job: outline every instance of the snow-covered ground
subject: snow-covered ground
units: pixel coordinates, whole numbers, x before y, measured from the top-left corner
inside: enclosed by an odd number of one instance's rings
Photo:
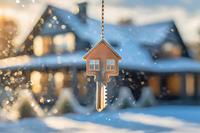
[[[200,106],[154,106],[156,107],[145,108],[141,108],[127,109],[119,111],[96,113],[86,115],[68,114],[64,116],[58,117],[34,118],[24,119],[20,121],[16,122],[0,123],[0,133],[44,133],[48,132],[53,133],[65,133],[69,132],[71,133],[75,132],[80,133],[84,132],[85,133],[93,133],[97,132],[102,133],[112,133],[110,132],[119,133],[127,133],[132,132],[136,133],[145,132],[153,133],[158,132],[164,132],[168,133],[169,132],[192,133],[196,133],[200,131]]]

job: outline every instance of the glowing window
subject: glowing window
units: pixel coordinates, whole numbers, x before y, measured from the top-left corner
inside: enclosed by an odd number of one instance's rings
[[[36,56],[41,56],[45,53],[42,51],[44,51],[43,42],[43,38],[40,36],[36,36],[38,37],[35,37],[33,44],[33,51]]]
[[[56,35],[53,39],[53,42],[56,46],[63,45],[65,41],[64,39],[64,35],[58,34],[60,35]]]
[[[41,81],[42,75],[41,73],[37,71],[33,71],[31,74],[31,79],[32,87],[32,91],[36,94],[41,93],[42,89]]]
[[[65,79],[64,74],[63,72],[56,72],[54,76],[55,86],[56,90],[56,94],[59,95],[64,86],[64,77]]]
[[[110,59],[106,60],[106,69],[107,71],[111,71],[115,70],[115,60],[113,59]]]
[[[74,52],[76,44],[75,43],[76,39],[75,35],[71,32],[70,32],[66,34],[61,34],[57,35],[53,38],[53,42],[55,46],[55,49],[56,53],[62,53],[67,50],[69,52]]]
[[[187,74],[186,77],[186,92],[188,96],[193,96],[194,94],[194,87],[195,89],[194,82],[194,75],[190,74]]]
[[[67,45],[67,51],[70,52],[74,52],[75,48],[75,42],[76,38],[74,34],[70,32],[71,33],[67,33],[65,37]]]
[[[58,54],[60,54],[64,52],[64,46],[65,40],[64,35],[60,34],[55,36],[54,35],[53,41],[55,48],[55,52]]]
[[[33,51],[36,56],[41,56],[46,54],[50,52],[50,46],[52,42],[51,41],[51,37],[47,36],[38,36],[34,38],[33,45]]]
[[[100,62],[101,61],[92,59],[91,61],[90,59],[90,70],[95,71],[99,71],[100,69]]]

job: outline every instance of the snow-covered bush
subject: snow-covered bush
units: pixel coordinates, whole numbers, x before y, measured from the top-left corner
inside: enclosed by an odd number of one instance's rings
[[[20,118],[31,117],[41,117],[45,115],[43,110],[42,110],[40,106],[34,98],[32,94],[29,90],[21,90],[19,93],[18,97],[16,101],[13,105],[11,109],[11,110],[10,114],[11,112],[16,118],[16,119]]]
[[[125,87],[121,87],[119,93],[118,97],[116,98],[115,99],[113,103],[111,105],[110,109],[119,109],[131,107],[135,107],[135,100],[130,89],[131,88]]]
[[[141,96],[140,97],[138,101],[137,102],[136,106],[139,107],[145,107],[152,106],[156,104],[156,100],[154,94],[152,92],[150,87],[144,87],[142,90]]]
[[[95,109],[92,107],[85,107],[81,106],[73,94],[70,90],[69,88],[64,88],[56,103],[51,110],[50,109],[49,115],[58,115],[66,113],[77,113],[86,114],[91,112]]]
[[[145,107],[152,106],[156,104],[156,100],[151,90],[152,89],[148,87],[144,87],[142,90],[141,96],[140,97],[137,102],[136,100],[135,100],[130,89],[131,88],[125,87],[121,87],[119,93],[118,97],[116,98],[115,99],[113,103],[111,104],[110,108],[111,110],[115,109],[113,110],[119,109],[133,107]]]

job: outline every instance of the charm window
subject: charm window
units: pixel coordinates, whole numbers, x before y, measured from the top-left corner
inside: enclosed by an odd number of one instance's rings
[[[100,69],[100,61],[98,60],[93,59],[91,60],[90,61],[90,70],[95,71],[99,71]]]
[[[113,59],[110,59],[106,60],[106,70],[109,71],[114,71],[115,69],[115,60]]]

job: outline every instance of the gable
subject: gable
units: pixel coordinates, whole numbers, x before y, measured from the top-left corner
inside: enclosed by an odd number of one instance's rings
[[[53,35],[65,33],[69,31],[72,31],[70,27],[67,25],[66,24],[63,20],[59,15],[56,14],[57,10],[62,10],[58,8],[50,5],[48,5],[38,21],[37,22],[33,29],[24,42],[25,44],[32,40],[29,38],[32,38],[36,36],[37,35],[48,35],[53,36]]]
[[[58,17],[53,14],[51,15],[48,16],[48,17],[41,26],[41,29],[38,34],[41,35],[53,35],[65,33],[68,31],[71,31],[69,27],[58,18],[60,17]]]
[[[63,21],[60,17],[60,16],[56,14],[57,8],[52,6],[48,6],[43,14],[40,19],[38,23],[38,24],[33,28],[37,30],[37,34],[42,35],[53,35],[65,33],[68,31],[71,31],[69,26],[64,22]],[[39,30],[37,29],[38,27],[39,29]]]
[[[121,60],[121,58],[116,51],[112,48],[108,42],[103,39],[104,40],[102,40],[96,44],[93,48],[89,50],[83,58],[85,59],[92,55],[93,54],[97,54],[101,56],[102,56],[102,53],[109,53],[107,54],[111,55],[119,60]]]
[[[158,49],[165,46],[162,46],[169,42],[175,44],[175,45],[179,45],[182,49],[182,56],[187,57],[191,57],[188,52],[187,48],[184,42],[176,25],[174,21],[170,20],[172,21],[166,21],[157,23],[149,24],[141,26],[135,27],[132,32],[133,33],[135,38],[140,44],[146,48],[151,49]]]

